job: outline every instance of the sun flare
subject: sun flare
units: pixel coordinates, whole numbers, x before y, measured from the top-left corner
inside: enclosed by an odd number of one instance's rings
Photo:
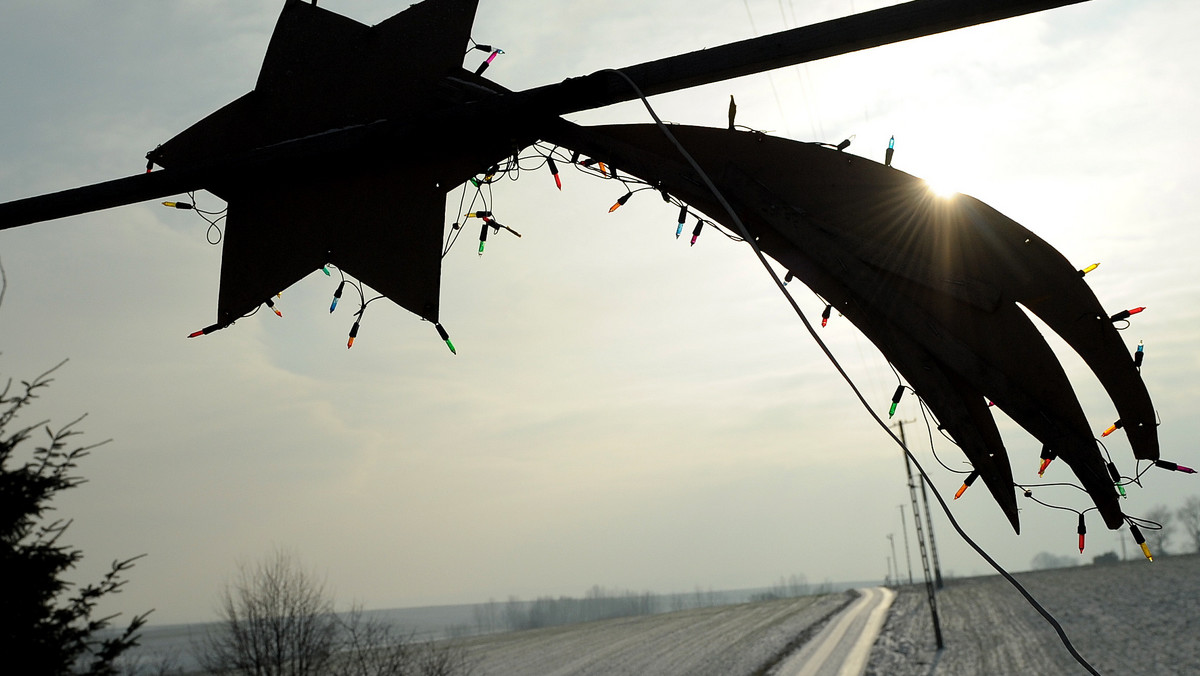
[[[947,198],[960,194],[953,182],[944,177],[932,177],[924,179],[929,190],[938,197]]]

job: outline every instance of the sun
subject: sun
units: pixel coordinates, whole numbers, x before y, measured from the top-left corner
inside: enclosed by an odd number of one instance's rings
[[[924,179],[927,188],[935,195],[942,198],[950,198],[960,193],[955,186],[953,181],[944,176],[932,176]]]

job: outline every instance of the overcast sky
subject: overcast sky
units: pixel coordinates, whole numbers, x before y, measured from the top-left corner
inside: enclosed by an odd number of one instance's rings
[[[0,312],[0,362],[4,376],[28,378],[70,357],[28,420],[68,421],[86,411],[86,440],[114,439],[80,467],[90,482],[61,496],[58,515],[76,519],[66,539],[86,552],[83,575],[97,575],[111,560],[145,552],[113,610],[156,609],[155,622],[211,620],[216,593],[238,563],[286,546],[324,574],[342,602],[381,608],[583,593],[591,584],[662,592],[759,586],[798,572],[812,580],[882,580],[892,532],[903,562],[900,505],[908,502],[901,454],[852,397],[746,247],[707,232],[694,248],[674,238],[675,210],[656,199],[638,199],[608,215],[621,187],[566,171],[561,194],[545,172],[496,185],[496,207],[523,237],[494,236],[482,258],[462,242],[445,260],[440,315],[459,350],[453,357],[428,324],[393,304],[371,304],[354,349],[344,348],[353,304],[326,311],[336,282],[316,272],[282,293],[282,320],[267,311],[200,340],[184,337],[214,319],[221,256],[195,215],[145,203],[0,233],[0,253],[10,284]],[[680,123],[724,126],[728,96],[737,97],[739,123],[795,139],[834,142],[856,135],[849,151],[877,161],[894,133],[897,169],[953,183],[1035,231],[1079,266],[1102,262],[1087,279],[1107,309],[1147,306],[1124,336],[1146,344],[1145,378],[1160,415],[1164,458],[1200,465],[1191,424],[1199,389],[1199,213],[1200,4],[1184,1],[1093,0],[1076,6],[654,98],[660,117]],[[7,0],[0,7],[0,202],[141,172],[146,151],[253,87],[281,2],[55,2]],[[482,0],[472,36],[505,49],[486,75],[517,90],[891,4],[856,0],[542,2]],[[981,483],[953,505],[964,526],[1003,564],[1022,570],[1039,551],[1075,556],[1075,516],[1022,502],[1023,535],[1016,537]],[[847,321],[835,318],[823,334],[878,410],[886,410],[896,381],[876,350]],[[1183,475],[1151,471],[1124,504],[1135,516],[1160,503],[1175,507],[1200,486]],[[939,490],[953,494],[962,478],[935,465],[919,409],[910,396],[897,415]],[[1096,431],[1117,417],[1093,376],[1053,338]],[[934,527],[943,570],[960,575],[990,572],[935,512]],[[1009,422],[1000,422],[1018,482],[1036,480],[1038,442]],[[408,5],[378,0],[325,0],[321,6],[373,25]],[[581,123],[648,122],[641,107],[627,104],[572,117]],[[1092,518],[1086,558],[1121,546]],[[1134,468],[1128,444],[1117,434],[1108,446],[1126,475]],[[1046,492],[1040,498],[1084,508],[1078,492]],[[797,299],[815,316],[823,305],[796,283]],[[944,442],[937,447],[946,462],[962,468],[962,454]],[[201,193],[202,207],[223,206]]]

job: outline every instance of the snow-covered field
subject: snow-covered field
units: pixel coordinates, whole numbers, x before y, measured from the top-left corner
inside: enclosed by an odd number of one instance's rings
[[[605,674],[763,676],[822,628],[832,616],[855,599],[855,593],[835,594],[706,608],[453,640],[467,649],[476,676],[525,675],[576,676]],[[1017,574],[1022,583],[1058,619],[1081,654],[1102,674],[1200,675],[1200,554],[1097,566],[1093,565]],[[1083,674],[1087,672],[1072,659],[1049,624],[1000,576],[951,580],[937,596],[946,649],[937,654],[923,585],[900,589],[864,673],[875,676],[1006,676],[1012,674]]]
[[[1099,566],[1093,565],[1017,574],[1018,580],[1057,618],[1081,655],[1102,674],[1175,675],[1200,675],[1200,555],[1159,557],[1152,563],[1142,560]],[[937,599],[946,648],[937,656],[924,587],[904,588],[896,598],[882,634],[874,647],[866,673],[881,676],[936,675],[1087,674],[1071,657],[1049,624],[1000,576],[949,581]]]
[[[480,676],[535,674],[542,676],[571,676],[620,674],[639,675],[696,675],[731,676],[761,674],[821,626],[827,619],[855,597],[849,593],[688,610],[666,614],[616,619],[577,625],[475,637],[464,641]]]

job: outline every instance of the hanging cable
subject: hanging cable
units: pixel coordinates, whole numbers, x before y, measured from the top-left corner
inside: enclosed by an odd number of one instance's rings
[[[1090,673],[1099,676],[1099,672],[1078,652],[1057,619],[1036,600],[1020,583],[965,532],[919,461],[882,418],[875,413],[867,400],[821,338],[795,300],[784,286],[758,245],[740,218],[707,174],[670,131],[658,116],[636,83],[620,70],[606,69],[622,78],[636,94],[662,133],[697,174],[706,187],[735,224],[743,240],[747,242],[762,265],[789,303],[809,334],[847,384],[871,417],[903,450],[905,454],[914,464],[925,481],[931,485],[932,491],[952,526],[964,541],[1012,585],[1053,628],[1065,647],[1075,660]]]
[[[220,243],[223,234],[219,223],[227,217],[228,206],[218,211],[208,211],[199,208],[193,190],[186,193],[191,202],[163,201],[162,205],[169,208],[192,211],[209,225],[206,235],[207,241],[213,245]]]

